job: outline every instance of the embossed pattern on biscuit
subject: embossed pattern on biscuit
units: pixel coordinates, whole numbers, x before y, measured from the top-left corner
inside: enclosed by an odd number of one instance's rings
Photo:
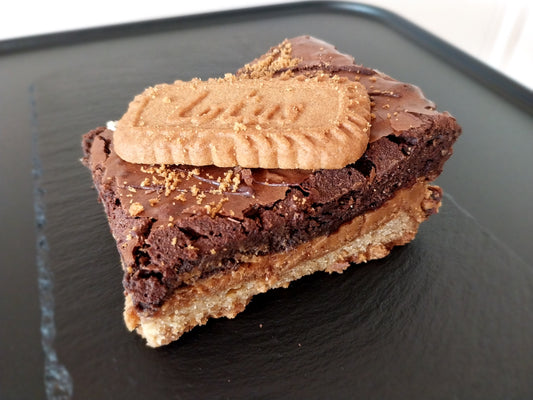
[[[114,136],[114,147],[118,155],[128,162],[148,164],[168,164],[211,165],[226,167],[306,169],[340,168],[359,159],[367,146],[369,134],[370,104],[367,92],[361,84],[344,79],[325,75],[313,78],[300,77],[283,79],[237,79],[231,75],[222,79],[194,80],[189,82],[177,81],[172,84],[162,84],[147,89],[130,103],[129,109],[118,123]]]

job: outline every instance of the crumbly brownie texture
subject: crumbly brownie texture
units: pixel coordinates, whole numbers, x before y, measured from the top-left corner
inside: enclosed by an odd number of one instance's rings
[[[439,209],[441,191],[427,184],[441,173],[444,162],[451,156],[451,147],[461,130],[450,114],[437,112],[434,105],[416,87],[396,81],[381,73],[355,64],[352,57],[337,52],[331,45],[309,37],[299,37],[283,43],[238,72],[243,77],[255,78],[267,76],[327,73],[344,76],[363,83],[371,96],[373,119],[368,149],[357,162],[337,170],[278,170],[130,164],[120,159],[113,150],[113,132],[104,128],[93,130],[84,137],[84,163],[90,168],[100,199],[104,205],[123,263],[126,300],[125,318],[127,326],[144,336],[151,347],[166,344],[211,317],[233,317],[242,310],[253,295],[275,287],[287,286],[290,281],[318,270],[341,271],[352,262],[361,262],[385,256],[392,247],[412,240],[420,222]]]

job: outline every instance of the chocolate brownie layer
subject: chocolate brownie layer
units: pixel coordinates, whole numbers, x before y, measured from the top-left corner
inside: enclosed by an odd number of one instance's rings
[[[84,138],[85,163],[92,171],[95,184],[108,215],[111,228],[119,249],[125,270],[124,285],[132,304],[138,311],[148,315],[156,312],[175,290],[209,277],[218,272],[234,270],[251,257],[285,252],[315,238],[337,231],[342,224],[381,206],[401,188],[409,188],[421,179],[431,181],[441,173],[443,164],[451,156],[451,146],[461,131],[454,118],[446,113],[439,113],[416,87],[396,81],[376,71],[356,65],[351,57],[338,53],[332,46],[311,38],[304,37],[291,40],[292,50],[289,63],[266,62],[274,75],[285,72],[313,74],[320,70],[359,80],[366,86],[373,101],[374,118],[371,130],[371,141],[363,157],[357,162],[342,169],[318,171],[226,169],[212,167],[158,166],[137,165],[124,162],[113,152],[112,132],[103,128],[91,131]],[[252,66],[241,69],[241,75],[251,76],[266,69]],[[281,53],[274,48],[266,57],[276,61]],[[260,58],[254,65],[264,64],[265,58]]]

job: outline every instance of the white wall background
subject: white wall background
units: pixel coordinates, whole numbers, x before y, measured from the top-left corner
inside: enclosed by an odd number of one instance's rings
[[[522,0],[362,0],[360,2],[382,7],[392,11],[406,18],[499,70],[533,90],[533,1]],[[194,1],[184,0],[164,1],[160,0],[142,1],[113,1],[95,0],[79,2],[68,2],[64,0],[13,0],[3,4],[0,16],[0,40],[11,39],[39,34],[48,33],[120,23],[168,17],[270,4],[288,3],[288,0],[202,0]]]

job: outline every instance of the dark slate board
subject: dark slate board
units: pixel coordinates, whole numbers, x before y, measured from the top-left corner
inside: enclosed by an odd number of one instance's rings
[[[145,23],[0,43],[0,199],[2,267],[0,315],[5,316],[0,325],[0,399],[51,398],[97,399],[138,398],[442,398],[489,399],[533,397],[533,318],[532,216],[528,209],[533,190],[531,93],[399,18],[376,8],[338,3],[321,3],[285,6]],[[130,98],[148,85],[176,79],[205,78],[233,71],[284,38],[306,33],[325,39],[363,63],[421,86],[427,95],[456,116],[465,130],[439,182],[447,193],[441,213],[423,225],[414,243],[396,250],[386,259],[351,268],[342,275],[315,274],[291,285],[256,297],[244,313],[233,320],[214,320],[161,349],[148,349],[137,335],[127,333],[122,321],[123,299],[118,255],[87,171],[79,164],[81,134],[122,114]]]

